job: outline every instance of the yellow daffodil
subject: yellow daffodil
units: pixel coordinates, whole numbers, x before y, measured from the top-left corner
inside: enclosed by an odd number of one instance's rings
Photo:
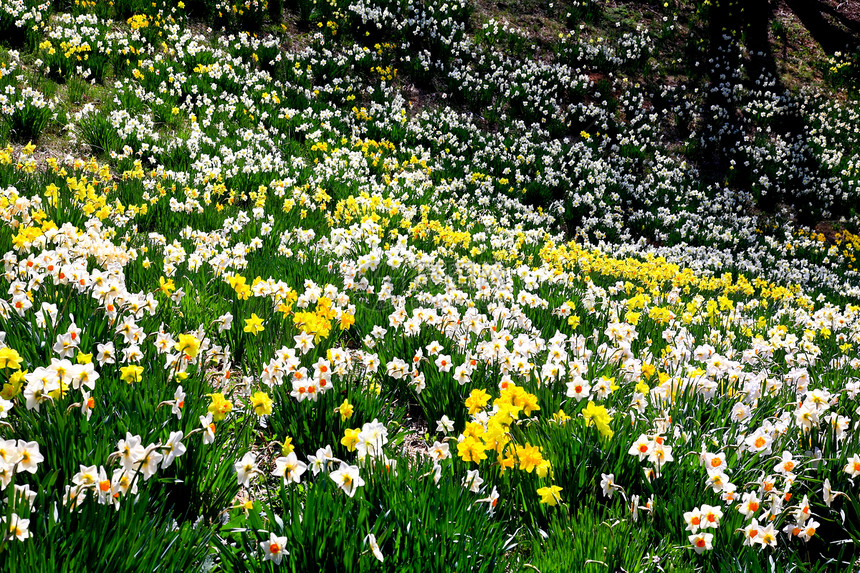
[[[337,409],[337,411],[340,415],[342,421],[349,419],[353,415],[354,409],[353,405],[349,403],[348,399],[344,399],[344,401]]]
[[[537,492],[540,497],[540,503],[551,506],[555,506],[561,499],[560,493],[563,489],[559,486],[551,485],[553,486],[539,488]]]
[[[250,399],[255,412],[257,416],[270,415],[272,412],[272,407],[273,401],[265,392],[260,391],[253,394]]]
[[[4,369],[19,370],[23,359],[16,350],[9,347],[0,349],[0,369]]]
[[[340,443],[343,445],[351,452],[356,450],[356,445],[360,439],[358,437],[361,430],[357,429],[346,429],[344,437],[341,439]]]
[[[141,381],[144,368],[141,366],[134,365],[130,365],[121,368],[121,380],[129,384],[139,382]]]
[[[189,334],[180,334],[177,341],[174,346],[174,349],[185,354],[188,359],[194,359],[198,354],[201,342],[197,337]]]
[[[245,319],[245,323],[244,332],[253,334],[255,336],[259,333],[264,331],[263,320],[254,313],[252,313],[251,318]]]
[[[215,393],[206,395],[212,400],[207,410],[213,417],[213,421],[222,421],[232,409],[232,402],[226,399],[222,393]]]

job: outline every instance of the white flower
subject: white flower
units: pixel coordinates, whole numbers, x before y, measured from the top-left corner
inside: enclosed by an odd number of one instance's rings
[[[1,528],[4,532],[8,531],[11,536],[17,538],[20,542],[32,537],[29,528],[30,519],[21,519],[18,515],[13,513],[8,521],[4,516]]]
[[[182,418],[182,413],[186,396],[186,395],[181,385],[179,385],[175,391],[173,399],[170,404],[172,408],[171,410],[173,414],[177,416],[178,420]]]
[[[327,447],[318,449],[315,455],[308,456],[310,464],[311,470],[315,476],[319,474],[319,472],[327,470],[328,462],[334,460],[334,458],[331,446],[325,446]]]
[[[688,538],[696,552],[700,554],[707,550],[711,550],[713,547],[712,542],[713,538],[713,534],[709,533],[700,533],[698,534],[693,534],[688,536]]]
[[[13,476],[13,465],[6,462],[0,459],[0,489],[6,489],[9,485]]]
[[[122,466],[127,471],[132,471],[139,460],[143,458],[146,453],[145,449],[141,444],[141,440],[140,436],[133,436],[127,432],[125,439],[121,440],[117,443],[118,452]]]
[[[751,522],[747,526],[743,528],[744,534],[744,546],[751,546],[759,541],[761,534],[762,527],[759,524],[757,519],[753,518]]]
[[[641,434],[634,444],[630,448],[628,451],[628,455],[634,455],[638,457],[639,461],[642,461],[650,455],[652,448],[652,443],[646,434]]]
[[[572,380],[567,383],[567,387],[566,396],[580,400],[590,397],[591,388],[587,382],[584,379],[577,375]]]
[[[849,474],[852,478],[857,477],[860,473],[860,455],[855,454],[850,458],[848,459],[846,464],[844,467],[844,471]]]
[[[353,497],[357,488],[362,486],[366,483],[360,476],[358,467],[349,465],[341,461],[339,469],[331,473],[329,477],[350,497]]]
[[[451,455],[450,452],[449,444],[435,441],[433,445],[430,450],[430,455],[435,461],[439,461],[450,458]]]
[[[212,419],[212,414],[210,413],[205,416],[200,416],[199,419],[201,423],[203,431],[203,444],[208,445],[213,443],[215,438],[214,432],[215,428]]]
[[[255,457],[250,451],[243,456],[243,458],[235,463],[234,467],[237,473],[238,482],[240,486],[247,487],[250,485],[250,480],[260,471],[256,463]]]
[[[26,471],[34,475],[37,470],[39,464],[45,459],[40,453],[38,443],[34,441],[30,442],[26,442],[18,439],[17,446],[18,461],[17,462],[18,472]]]
[[[5,500],[6,504],[12,503],[12,498],[19,500],[26,501],[32,511],[38,493],[30,489],[29,485],[25,484],[23,485],[15,485],[13,494]]]
[[[449,419],[447,415],[443,415],[441,419],[437,422],[436,431],[443,434],[447,435],[449,433],[454,431],[454,425],[453,421]]]
[[[270,533],[270,537],[268,541],[264,541],[260,543],[261,549],[264,553],[263,560],[269,560],[276,564],[280,564],[284,556],[290,554],[284,547],[287,541],[286,536],[282,537],[278,537],[274,533]]]
[[[375,419],[371,422],[364,424],[361,431],[358,436],[358,441],[355,446],[360,460],[368,456],[375,457],[382,455],[382,448],[388,441],[388,431],[385,425]]]
[[[777,544],[776,533],[777,533],[772,522],[765,527],[759,530],[759,534],[757,540],[762,546],[766,546],[775,547]]]
[[[496,487],[494,486],[490,494],[485,498],[477,500],[479,502],[483,502],[488,503],[488,511],[490,515],[493,515],[497,506],[500,495]]]
[[[712,528],[718,528],[720,520],[723,516],[722,510],[718,507],[706,505],[702,505],[700,510],[701,514],[701,529]]]
[[[828,507],[830,507],[835,498],[841,495],[846,495],[843,493],[832,490],[831,483],[830,485],[829,479],[825,479],[822,489],[823,500]]]
[[[13,408],[13,403],[2,398],[0,398],[0,419],[3,419],[7,417],[9,412]]]
[[[601,487],[603,491],[604,496],[611,498],[616,490],[619,489],[614,480],[614,474],[601,474]]]
[[[98,480],[98,469],[95,465],[87,467],[83,465],[79,465],[79,472],[72,477],[72,481],[75,486],[79,488],[94,488]]]
[[[484,483],[483,477],[482,479],[479,474],[479,470],[469,470],[462,482],[463,487],[468,488],[471,492],[475,493],[479,493],[481,485]]]
[[[140,466],[139,469],[144,478],[144,481],[148,481],[156,472],[160,463],[164,456],[156,450],[158,446],[152,445],[146,449],[144,456],[139,461]]]
[[[434,362],[440,372],[449,372],[453,366],[451,358],[449,355],[440,354]]]
[[[284,456],[278,457],[275,461],[275,468],[271,474],[284,478],[284,485],[291,482],[296,484],[301,483],[301,477],[307,470],[307,465],[299,460],[294,452],[290,452],[288,456]]]
[[[162,462],[162,468],[167,468],[173,463],[174,459],[182,456],[186,451],[186,446],[180,441],[183,439],[184,435],[182,431],[171,432],[171,433],[167,442],[164,446],[164,448],[167,452]]]
[[[683,516],[686,523],[686,530],[691,531],[691,533],[696,534],[702,526],[701,519],[702,521],[702,511],[697,507],[691,511],[685,512]]]
[[[364,541],[369,544],[371,551],[376,559],[380,562],[384,562],[384,557],[380,549],[374,534],[369,534],[365,537]]]
[[[814,536],[820,523],[813,519],[810,519],[806,524],[801,527],[801,531],[797,535],[807,543],[810,539],[810,538]]]

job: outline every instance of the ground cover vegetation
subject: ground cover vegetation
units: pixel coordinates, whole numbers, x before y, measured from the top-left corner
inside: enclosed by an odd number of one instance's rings
[[[13,0],[0,4],[0,474],[0,568],[4,571],[851,571],[860,539],[860,305],[860,164],[856,17],[827,2],[802,10],[792,2],[559,0],[490,3],[461,0],[63,0]]]

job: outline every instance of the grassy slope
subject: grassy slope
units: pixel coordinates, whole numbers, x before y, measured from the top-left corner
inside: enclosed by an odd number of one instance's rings
[[[656,408],[648,411],[648,418],[637,421],[637,427],[627,427],[624,415],[636,389],[635,380],[624,380],[623,388],[608,402],[615,416],[616,441],[603,443],[594,428],[579,423],[583,404],[562,403],[565,386],[557,382],[549,388],[526,376],[523,383],[541,399],[543,422],[514,427],[511,431],[519,442],[542,443],[563,484],[569,514],[549,512],[534,500],[534,488],[546,484],[529,471],[504,478],[495,468],[481,467],[489,482],[498,483],[504,493],[499,519],[484,521],[484,514],[476,516],[470,498],[463,498],[460,483],[466,468],[473,466],[457,460],[446,472],[442,489],[437,495],[427,479],[429,465],[409,466],[408,457],[393,448],[390,453],[397,456],[403,472],[391,487],[370,487],[362,502],[352,502],[341,497],[335,505],[326,496],[331,494],[323,485],[328,480],[313,482],[317,487],[283,490],[271,498],[259,487],[253,494],[260,496],[250,522],[243,521],[242,510],[230,511],[230,526],[240,530],[249,523],[253,532],[234,532],[231,538],[248,552],[258,549],[260,532],[272,527],[279,512],[296,514],[316,506],[320,510],[315,521],[299,524],[294,519],[282,529],[294,543],[294,567],[318,565],[312,550],[346,547],[343,555],[325,558],[332,568],[338,560],[355,558],[358,569],[372,570],[376,564],[351,530],[335,530],[327,512],[334,511],[340,520],[360,519],[379,539],[389,559],[389,568],[398,568],[398,563],[421,570],[423,560],[433,564],[423,569],[446,566],[438,539],[446,541],[442,548],[455,545],[450,540],[462,539],[465,532],[474,541],[473,555],[491,555],[479,565],[492,568],[491,559],[500,559],[511,567],[530,561],[542,571],[569,570],[585,566],[586,560],[593,570],[609,567],[632,568],[657,558],[653,563],[680,570],[697,566],[713,570],[736,571],[740,562],[751,570],[768,570],[767,558],[741,546],[726,530],[743,522],[735,513],[728,520],[730,524],[720,530],[720,547],[712,561],[695,561],[688,547],[681,516],[695,504],[720,499],[701,485],[703,472],[694,464],[679,464],[667,472],[668,479],[654,484],[643,478],[641,466],[633,463],[625,451],[638,432],[654,428],[666,413]],[[583,266],[565,260],[563,252],[538,252],[544,246],[543,230],[549,223],[543,220],[525,225],[529,233],[525,247],[511,248],[514,256],[496,255],[487,240],[474,242],[480,252],[473,254],[457,243],[458,237],[453,231],[471,233],[472,236],[488,233],[516,243],[517,233],[513,228],[521,220],[533,215],[532,211],[506,206],[479,212],[466,194],[464,199],[443,187],[448,180],[472,181],[462,164],[449,164],[440,149],[449,142],[423,153],[432,163],[435,178],[432,185],[422,182],[420,170],[414,167],[396,169],[413,151],[419,155],[426,141],[402,139],[402,148],[390,154],[365,150],[360,172],[366,180],[350,180],[350,172],[342,163],[334,177],[320,175],[313,168],[284,167],[289,176],[323,185],[337,198],[327,206],[333,208],[337,201],[366,190],[366,181],[383,182],[376,160],[395,166],[394,170],[406,179],[414,178],[415,187],[391,185],[390,193],[397,195],[403,209],[417,212],[429,199],[417,199],[421,195],[433,198],[434,212],[422,232],[420,215],[403,216],[406,229],[418,229],[408,244],[418,252],[438,253],[433,239],[420,234],[430,229],[437,234],[437,242],[453,241],[450,252],[438,254],[443,272],[475,296],[479,311],[490,314],[490,303],[478,297],[480,267],[460,267],[467,258],[493,265],[499,276],[487,276],[519,293],[533,290],[550,301],[550,309],[563,311],[567,299],[585,321],[581,332],[596,334],[588,350],[599,353],[598,342],[612,344],[608,334],[601,334],[608,324],[620,320],[617,309],[635,308],[642,302],[641,335],[633,346],[636,355],[657,363],[662,350],[669,350],[662,341],[665,324],[661,322],[661,305],[673,306],[680,314],[693,305],[690,328],[700,344],[715,338],[721,351],[738,353],[752,345],[752,327],[758,334],[778,337],[778,324],[790,325],[803,337],[803,329],[791,321],[800,320],[811,300],[798,296],[800,307],[782,306],[775,294],[771,302],[765,293],[778,290],[759,286],[754,297],[743,292],[743,287],[697,282],[691,292],[661,293],[664,283],[651,281],[655,276],[671,285],[674,270],[662,264],[644,264],[644,271],[631,261],[618,261],[589,250],[575,251]],[[191,520],[204,512],[208,518],[218,514],[237,489],[232,464],[247,449],[260,453],[262,462],[270,469],[275,448],[272,442],[284,434],[292,434],[303,460],[328,440],[336,447],[345,427],[332,413],[344,396],[322,404],[309,419],[321,424],[304,428],[296,422],[310,413],[302,411],[291,401],[288,391],[277,394],[278,411],[266,428],[253,435],[248,426],[255,419],[238,415],[224,430],[235,431],[237,438],[218,445],[231,448],[229,460],[198,450],[194,464],[218,467],[215,473],[205,474],[210,482],[189,480],[188,490],[174,484],[170,495],[171,510],[158,507],[158,544],[170,538],[169,520],[180,504],[174,500],[217,491],[213,499],[206,498],[179,518]],[[187,333],[229,311],[236,315],[237,326],[218,343],[231,344],[237,373],[258,377],[267,360],[273,359],[274,349],[295,334],[295,326],[268,309],[269,301],[238,302],[224,281],[212,283],[206,273],[183,270],[188,282],[176,281],[185,285],[191,296],[179,306],[160,298],[168,310],[156,317],[166,321],[170,330]],[[642,108],[651,109],[661,105],[651,97],[665,86],[686,86],[691,89],[704,86],[705,76],[691,68],[690,44],[695,44],[704,32],[691,5],[680,3],[674,13],[678,16],[678,27],[658,43],[646,66],[631,66],[620,70],[592,69],[589,79],[595,85],[582,98],[589,106],[617,105],[628,93],[623,86],[639,83],[647,88],[639,91],[633,89],[629,93],[643,93]],[[401,440],[400,421],[404,413],[386,401],[394,397],[428,421],[431,431],[444,411],[458,418],[458,433],[467,416],[461,405],[469,391],[487,387],[495,399],[499,373],[485,368],[474,381],[462,389],[427,362],[428,388],[420,395],[389,377],[370,378],[357,382],[344,378],[344,386],[355,387],[355,395],[348,395],[359,411],[352,427],[359,427],[358,421],[369,422],[371,418],[392,419],[391,429]],[[499,45],[524,61],[552,61],[559,34],[568,28],[561,23],[568,6],[558,2],[551,10],[546,3],[478,3],[469,33],[473,38],[488,18],[506,19],[522,31]],[[817,64],[824,57],[798,20],[780,4],[775,21],[784,22],[784,32],[777,26],[771,29],[774,51],[784,85],[798,91],[801,87],[821,87],[834,101],[846,101],[848,94],[832,92]],[[8,181],[39,193],[50,182],[62,185],[64,178],[45,169],[45,158],[61,157],[70,152],[76,155],[97,155],[114,169],[112,180],[121,181],[121,172],[132,167],[130,159],[112,159],[104,147],[117,151],[120,144],[86,134],[78,125],[76,143],[66,136],[62,121],[52,122],[43,136],[37,152],[38,170],[30,179],[20,175],[12,166],[3,171]],[[470,164],[469,153],[479,151],[480,138],[503,132],[509,122],[462,101],[449,105],[454,98],[439,75],[430,79],[411,77],[406,71],[395,84],[406,100],[416,103],[409,113],[416,119],[424,111],[448,114],[451,110],[471,114],[476,130],[463,138],[473,137],[459,150]],[[722,439],[722,430],[713,421],[727,419],[735,389],[732,387],[712,411],[712,404],[698,396],[686,396],[668,411],[677,421],[678,436],[671,436],[679,451],[689,458],[699,451],[699,444],[683,443],[679,435],[690,433],[707,448],[716,445],[713,440]],[[638,2],[606,2],[599,16],[585,25],[580,41],[610,44],[626,32],[647,26],[657,37],[662,37],[665,13],[655,6]],[[275,242],[269,240],[263,253],[249,254],[249,283],[255,275],[282,277],[301,293],[301,285],[309,275],[322,284],[330,280],[343,286],[341,277],[326,270],[327,261],[336,266],[343,259],[325,253],[306,265],[293,258],[274,256]],[[204,216],[173,215],[163,202],[148,217],[139,217],[140,230],[158,231],[172,238],[186,222],[208,231],[220,230],[225,218],[250,210],[251,199],[221,202],[224,213],[207,210]],[[74,88],[73,82],[59,82],[42,77],[33,70],[34,79],[44,92],[59,95],[60,114],[70,122],[86,103],[101,109],[113,99],[110,80],[118,78],[108,75],[108,82]],[[357,332],[325,340],[312,359],[324,356],[324,346],[353,348],[363,343],[359,335],[367,334],[373,325],[387,325],[387,316],[394,309],[384,302],[352,292],[353,302],[359,302]],[[653,147],[669,153],[673,160],[694,162],[707,177],[709,158],[701,150],[690,148],[677,121],[660,122],[659,145]],[[321,237],[337,226],[318,212],[312,212],[308,221],[298,208],[284,215],[283,200],[269,197],[267,213],[278,213],[275,236],[295,229],[315,229]],[[570,290],[545,282],[532,289],[514,270],[523,259],[536,267],[542,261],[558,272],[569,272],[575,285]],[[162,430],[147,430],[152,441],[173,421],[164,409],[156,412],[154,404],[172,398],[172,393],[156,388],[147,407],[129,391],[117,392],[114,398],[131,412],[142,407],[147,415],[164,423]],[[396,332],[390,333],[378,350],[380,357],[409,359],[439,335],[433,330],[412,341]],[[421,274],[425,285],[435,284],[427,280],[428,270],[398,273],[385,270],[373,277],[377,289],[384,280],[392,281],[399,293],[408,298],[410,311],[421,305],[417,298],[421,290],[412,286]],[[531,334],[536,332],[547,338],[557,331],[573,335],[577,328],[536,304],[523,303],[526,315],[534,324]],[[630,493],[641,494],[641,521],[632,521],[629,506],[618,498],[607,500],[601,495],[601,473],[613,471]],[[67,481],[78,468],[71,462],[106,463],[115,428],[103,429],[102,441],[93,452],[74,451],[69,460],[56,462],[64,467],[60,475]],[[286,12],[287,33],[278,37],[286,52],[294,54],[312,44],[311,34],[315,30],[305,22],[298,22],[295,13]],[[796,211],[781,211],[783,205],[760,205],[754,198],[740,201],[746,212],[759,216],[761,223],[783,224],[782,218],[790,229],[798,228]],[[793,548],[779,553],[780,565],[824,567],[822,557],[834,557],[835,551],[814,543],[793,556]],[[194,122],[181,116],[173,119],[169,114],[170,105],[162,104],[154,130],[164,139],[187,138]],[[703,303],[691,300],[701,292],[716,304],[719,294],[728,293],[733,302],[750,302],[750,298],[762,298],[764,310],[756,311],[758,302],[735,315],[726,310],[705,312]],[[252,560],[244,564],[246,554],[213,542],[224,570],[253,569],[261,564]],[[310,162],[333,159],[296,136],[288,148],[290,159]],[[156,273],[145,271],[138,260],[128,268],[130,287],[157,293]],[[196,414],[204,413],[209,401],[202,396],[222,388],[194,374],[187,385],[195,384],[196,400],[188,406]],[[123,224],[118,226],[121,238],[138,248],[145,246],[152,249],[156,269],[163,268],[163,256],[156,250],[155,243]],[[795,398],[788,390],[766,403],[759,415],[763,420],[776,417],[790,410]],[[240,333],[243,319],[253,311],[267,314],[267,332],[259,339]],[[590,365],[590,378],[597,382],[601,376],[623,378],[622,368],[607,359],[597,359]],[[841,391],[848,377],[838,370],[821,365],[820,378],[834,391]],[[562,432],[549,418],[563,406],[576,418],[572,435]],[[247,244],[260,230],[253,223],[240,231],[222,231],[233,243]],[[120,183],[125,204],[147,204],[135,183]],[[17,431],[22,436],[35,434],[44,422],[34,415],[19,423]],[[673,247],[671,238],[660,238],[647,228],[637,228],[651,247]],[[411,523],[432,523],[426,538],[400,537]],[[218,117],[228,128],[253,128],[254,123],[237,114]],[[92,323],[108,325],[96,303],[82,303],[76,314],[100,317]],[[823,471],[805,476],[810,479],[797,489],[818,496]],[[818,339],[828,358],[843,357],[835,342],[823,335]],[[159,156],[158,159],[181,171],[189,169],[182,154]],[[500,551],[501,543],[519,529],[519,551]],[[237,49],[231,54],[243,60],[249,74],[258,70],[245,48]],[[635,116],[632,109],[623,108],[615,116],[622,136],[629,119]],[[835,236],[832,219],[811,222],[826,232],[826,247]],[[387,392],[376,398],[366,385],[370,380],[384,380]],[[805,457],[805,445],[794,437],[785,439],[786,447]],[[106,368],[103,383],[125,388],[117,373]],[[589,297],[604,297],[613,312],[596,311]],[[227,360],[217,360],[208,366],[224,375],[232,374]],[[457,515],[463,531],[437,517],[449,511]],[[773,365],[774,376],[788,376],[784,355]],[[237,179],[229,184],[254,191],[259,181]],[[134,529],[134,515],[123,508],[122,528]],[[562,221],[557,238],[575,234],[577,228]],[[572,130],[571,136],[579,136],[579,131],[596,132],[596,124],[583,123]],[[823,448],[834,448],[825,430],[815,436]],[[848,451],[836,448],[828,450],[838,460],[833,467],[845,461]],[[23,328],[9,339],[23,346],[28,338]],[[857,517],[856,504],[844,507],[849,510],[849,533]],[[384,127],[374,126],[377,139],[394,138]],[[306,58],[321,73],[327,68],[314,55]],[[219,34],[204,33],[210,49],[216,47]],[[198,541],[190,528],[182,529],[182,541]],[[196,416],[189,415],[183,428],[186,432],[197,426]],[[487,211],[498,215],[500,222],[479,222]],[[740,473],[749,480],[759,479],[758,468]],[[232,133],[224,141],[230,145],[242,146],[236,133]],[[362,70],[360,79],[370,84],[375,71]],[[397,232],[396,215],[385,215],[392,232]],[[769,456],[754,457],[754,464],[773,465]],[[546,207],[545,196],[527,197],[526,200]],[[159,178],[150,175],[140,175],[154,189]],[[86,518],[109,523],[103,514],[86,514]],[[149,333],[160,326],[155,319],[145,321]],[[542,528],[550,533],[550,542],[544,542],[537,531]],[[25,53],[24,62],[32,70],[35,56]],[[339,141],[336,129],[327,134],[333,146]],[[644,302],[644,298],[635,298],[646,292],[654,293],[654,301]],[[410,496],[420,496],[421,504],[403,503]],[[202,25],[192,19],[188,27],[202,32]],[[160,496],[160,490],[149,485],[147,495]],[[828,525],[839,531],[834,512],[826,514],[834,521]],[[73,543],[87,545],[86,531]],[[31,366],[41,364],[41,356],[30,356]],[[143,427],[138,413],[128,423]],[[269,86],[252,88],[253,99]],[[368,96],[356,103],[370,106],[374,100]],[[733,440],[747,430],[733,427]],[[11,232],[3,232],[4,247],[11,240]],[[562,137],[548,136],[543,144],[562,140]],[[328,38],[326,47],[338,46],[337,39]],[[828,295],[838,301],[841,293],[827,290]],[[213,520],[207,522],[213,531],[222,533]],[[761,312],[767,319],[758,327],[756,320]],[[374,480],[383,484],[384,474],[373,474]],[[656,510],[648,500],[648,495],[656,495]],[[12,147],[17,158],[22,145],[19,142]],[[50,439],[63,440],[63,432],[50,435]],[[332,107],[346,109],[348,105],[327,102]],[[236,404],[246,398],[236,389]],[[74,89],[81,89],[81,97],[70,97]],[[268,23],[268,31],[278,33],[278,27]],[[38,561],[38,552],[32,551],[28,558]],[[420,483],[423,489],[416,494],[413,483]],[[68,514],[64,528],[76,518]],[[468,551],[456,555],[457,558],[468,559]],[[441,289],[431,286],[427,289],[439,295]],[[658,378],[647,378],[658,389]],[[850,446],[857,446],[856,437],[850,437]],[[434,125],[415,120],[423,128]],[[730,462],[740,465],[740,454]],[[455,126],[459,135],[468,130]],[[843,475],[840,487],[848,488]],[[191,461],[182,471],[190,473]],[[846,408],[839,413],[854,416]],[[603,246],[609,253],[614,243]],[[454,352],[458,361],[466,357]],[[164,379],[165,387],[175,381]],[[72,214],[81,225],[83,218]],[[337,455],[349,455],[341,448]],[[388,514],[377,508],[391,509]],[[444,340],[453,349],[453,341]]]

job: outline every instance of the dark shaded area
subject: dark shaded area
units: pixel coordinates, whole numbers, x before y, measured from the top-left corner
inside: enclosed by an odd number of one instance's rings
[[[839,1],[836,6],[832,6],[833,0],[830,0],[830,4],[826,1],[821,5],[821,9],[851,31],[860,34],[860,4],[857,0],[847,1]]]
[[[766,212],[773,212],[782,204],[793,206],[799,223],[812,226],[818,221],[825,206],[809,189],[812,180],[831,176],[817,161],[808,140],[806,121],[781,80],[769,35],[775,5],[766,0],[715,0],[708,19],[709,55],[708,77],[710,85],[706,98],[703,116],[708,119],[704,134],[699,162],[700,172],[704,179],[716,183],[728,180],[733,187],[746,189],[755,188],[761,171],[755,171],[750,160],[740,151],[750,137],[767,139],[775,135],[791,143],[792,163],[797,169],[782,178],[782,193],[761,193],[756,206]],[[731,87],[741,83],[750,91],[769,91],[782,97],[779,112],[765,124],[742,114],[743,102]],[[849,38],[856,42],[852,34],[838,34],[820,12],[821,3],[813,0],[789,0],[789,6],[800,5],[806,17],[819,27],[815,33],[824,34],[830,46],[845,50]],[[736,47],[741,40],[747,46],[749,57],[741,58]]]
[[[857,35],[850,31],[860,32],[860,22],[848,17],[840,12],[834,7],[819,1],[811,0],[786,0],[786,4],[790,7],[813,37],[827,54],[832,54],[838,51],[845,52],[852,52],[860,48],[860,40]],[[849,30],[836,25],[825,17],[825,12]]]

